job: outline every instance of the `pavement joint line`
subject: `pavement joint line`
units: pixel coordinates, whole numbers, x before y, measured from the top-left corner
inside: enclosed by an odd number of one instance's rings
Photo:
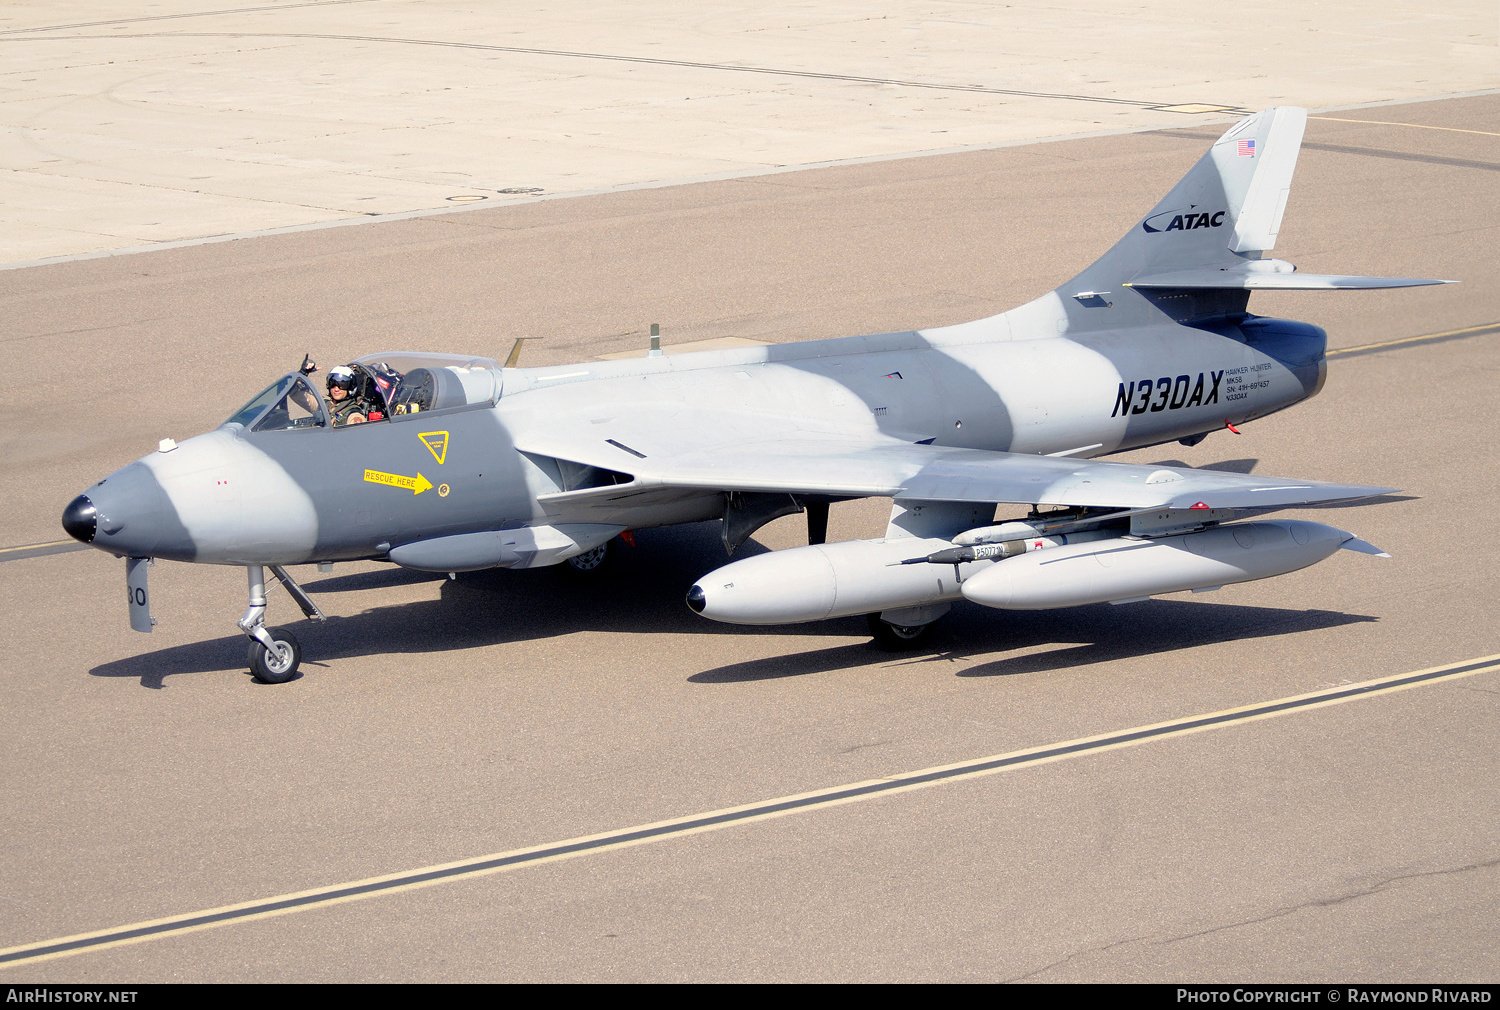
[[[512,199],[500,204],[480,203],[431,207],[381,214],[357,214],[325,220],[255,230],[200,236],[10,262],[0,262],[0,271],[56,265],[119,256],[159,252],[250,239],[295,234],[302,232],[496,210],[521,204],[685,186],[711,182],[736,181],[804,171],[882,163],[901,160],[983,152],[1010,148],[1149,133],[1160,134],[1193,128],[1152,125],[1017,139],[786,165],[761,165],[726,172],[640,181]],[[1499,95],[1500,88],[1373,101],[1312,109],[1310,113],[1343,112]],[[1231,122],[1241,117],[1237,115],[1204,114],[1195,125],[1200,127]]]
[[[1045,745],[636,826],[395,873],[1,949],[0,969],[195,932],[230,924],[258,920],[626,848],[922,789],[1272,718],[1500,670],[1499,654],[1233,708]]]
[[[905,151],[793,164],[763,164],[722,172],[605,185],[593,188],[510,198],[501,203],[475,203],[422,208],[378,214],[328,211],[349,216],[255,230],[208,235],[17,261],[0,262],[0,271],[25,269],[122,256],[146,254],[237,241],[297,234],[312,231],[437,217],[444,218],[475,212],[493,211],[527,204],[697,185],[707,183],[745,181],[792,173],[868,165],[907,160],[1130,135],[1163,132],[1164,126],[1153,125],[1014,139],[912,151]],[[1239,116],[1204,117],[1198,125],[1231,122]]]
[[[1387,125],[1448,132],[1455,132],[1496,137],[1500,137],[1500,133],[1447,127],[1389,121],[1376,121],[1357,119],[1350,119],[1326,116],[1310,116],[1309,119],[1371,125]]]
[[[1374,353],[1391,348],[1440,342],[1472,336],[1478,336],[1500,331],[1500,321],[1458,329],[1428,334],[1407,337],[1327,351],[1324,357],[1329,359]]]
[[[154,15],[89,22],[17,28],[0,31],[0,36],[59,31],[122,24],[131,24],[154,21],[241,14],[270,12],[311,7],[320,7],[373,2],[378,0],[304,0],[299,2],[206,11],[199,11],[159,15]]]
[[[867,84],[876,84],[925,89],[1130,106],[1139,109],[1160,110],[1171,103],[1100,96],[998,88],[985,86],[921,81],[781,68],[706,62],[655,57],[497,45],[453,40],[315,33],[235,31],[231,32],[162,32],[97,36],[65,36],[68,40],[143,38],[279,38],[324,41],[342,41],[439,47],[514,54],[630,63],[657,66]],[[1213,113],[1226,112],[1243,115],[1248,111],[1237,106],[1217,104],[1211,106]],[[35,36],[36,41],[46,41],[48,36]]]

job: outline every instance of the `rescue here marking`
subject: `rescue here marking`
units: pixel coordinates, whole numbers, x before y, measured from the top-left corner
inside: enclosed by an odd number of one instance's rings
[[[401,488],[409,489],[415,494],[419,494],[433,487],[432,483],[419,473],[414,477],[387,473],[374,470],[366,469],[363,478],[365,482],[380,484]]]

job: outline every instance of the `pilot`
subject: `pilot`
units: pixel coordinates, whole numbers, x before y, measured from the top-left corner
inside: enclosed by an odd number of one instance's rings
[[[368,418],[370,407],[361,396],[357,395],[358,378],[352,367],[345,365],[330,368],[327,379],[328,398],[331,404],[332,424],[336,426],[364,423]]]

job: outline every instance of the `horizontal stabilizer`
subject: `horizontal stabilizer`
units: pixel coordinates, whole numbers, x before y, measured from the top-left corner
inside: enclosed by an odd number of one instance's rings
[[[1124,283],[1124,287],[1152,289],[1318,290],[1385,289],[1458,283],[1450,280],[1313,274],[1230,268],[1185,270],[1139,277]]]

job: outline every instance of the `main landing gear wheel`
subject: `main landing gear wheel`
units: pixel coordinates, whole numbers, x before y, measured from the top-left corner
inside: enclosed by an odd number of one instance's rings
[[[934,622],[926,624],[909,626],[889,623],[881,619],[879,614],[868,614],[867,618],[868,626],[873,639],[873,644],[885,652],[901,652],[910,651],[922,647],[930,638]]]
[[[558,567],[561,573],[569,579],[586,582],[598,579],[606,573],[614,556],[615,539],[611,539],[603,544],[566,560]]]
[[[300,663],[301,653],[300,643],[293,634],[284,628],[267,629],[275,649],[274,653],[258,640],[252,640],[249,645],[248,660],[250,670],[262,683],[273,684],[284,683],[294,678]]]

